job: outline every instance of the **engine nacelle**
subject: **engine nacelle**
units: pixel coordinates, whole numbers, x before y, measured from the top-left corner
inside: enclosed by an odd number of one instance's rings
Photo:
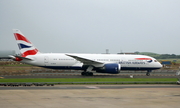
[[[116,63],[110,63],[106,64],[101,68],[96,69],[96,72],[102,73],[106,73],[117,74],[119,73],[121,69],[121,65]]]

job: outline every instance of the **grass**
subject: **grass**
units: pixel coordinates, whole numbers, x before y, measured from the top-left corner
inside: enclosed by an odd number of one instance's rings
[[[0,79],[0,82],[4,82],[2,83],[9,82],[18,83],[27,82],[25,83],[32,82],[30,83],[37,82],[176,82],[177,80],[177,78],[27,78],[25,79]]]

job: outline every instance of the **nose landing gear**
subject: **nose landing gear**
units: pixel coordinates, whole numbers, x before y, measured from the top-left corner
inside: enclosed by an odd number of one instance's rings
[[[151,74],[152,70],[147,70],[147,71],[146,75],[149,76],[150,76],[150,72]]]

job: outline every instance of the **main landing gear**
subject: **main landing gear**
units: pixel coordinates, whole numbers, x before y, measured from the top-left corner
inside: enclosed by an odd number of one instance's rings
[[[147,70],[147,71],[146,75],[149,76],[150,76],[150,72],[151,74],[152,70]]]
[[[93,76],[93,72],[82,72],[81,75],[84,76]]]
[[[86,70],[86,71],[81,73],[82,76],[93,76],[93,72],[89,72],[92,71],[93,67],[91,66],[89,66]]]

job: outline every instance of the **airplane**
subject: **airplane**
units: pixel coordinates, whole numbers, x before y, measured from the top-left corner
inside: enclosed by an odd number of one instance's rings
[[[151,71],[157,69],[159,69],[163,66],[154,58],[149,56],[141,55],[136,55],[116,54],[87,54],[79,53],[81,54],[75,53],[40,53],[40,51],[23,35],[21,31],[17,29],[13,29],[14,35],[18,45],[20,51],[20,55],[11,55],[11,59],[12,58],[16,61],[36,66],[41,67],[52,69],[76,70],[80,70],[84,71],[80,74],[83,76],[93,76],[93,72],[91,71],[97,71],[95,72],[100,73],[119,74],[121,70],[147,70],[147,71],[146,75],[149,76]]]

